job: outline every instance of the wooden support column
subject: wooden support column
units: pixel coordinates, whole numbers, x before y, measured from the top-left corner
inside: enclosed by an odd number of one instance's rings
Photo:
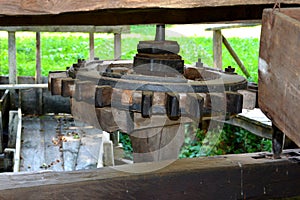
[[[40,84],[42,83],[41,62],[41,36],[40,32],[36,32],[36,69],[35,80],[35,84]],[[38,108],[38,114],[42,114],[43,112],[43,93],[42,89],[37,89]]]
[[[114,33],[114,59],[121,59],[121,33]]]
[[[15,32],[8,32],[8,46],[9,72],[9,83],[12,84],[16,84],[17,82],[17,76],[16,57],[16,41]],[[15,90],[10,90],[10,100],[12,109],[16,108],[17,106],[17,95]]]
[[[89,55],[89,60],[94,60],[95,55],[94,52],[94,32],[90,32],[89,35],[89,50],[90,48]]]
[[[246,68],[242,62],[239,58],[238,56],[227,40],[222,34],[222,40],[224,44],[227,49],[238,65],[244,74],[247,78],[251,76],[250,75]]]
[[[222,69],[222,35],[221,30],[213,30],[213,48],[214,64],[214,68]]]

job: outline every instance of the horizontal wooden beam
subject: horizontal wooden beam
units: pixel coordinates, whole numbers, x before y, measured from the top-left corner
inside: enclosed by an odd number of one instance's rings
[[[67,172],[52,172],[26,173],[17,174],[7,173],[0,174],[0,181],[5,184],[0,184],[0,199],[59,199],[63,198],[70,199],[156,199],[218,199],[222,196],[222,199],[249,199],[253,198],[262,199],[298,196],[300,195],[300,185],[299,150],[290,150],[285,152],[283,159],[272,160],[269,154],[255,153],[257,154],[228,155],[219,157],[186,159],[177,160],[173,162],[167,161],[152,163],[142,163],[90,170]]]
[[[74,1],[69,0],[63,1],[45,0],[41,1],[25,0],[14,0],[10,1],[0,0],[0,26],[47,25],[114,25],[137,24],[149,24],[153,23],[180,24],[211,22],[216,22],[250,20],[256,20],[261,19],[263,8],[272,8],[274,4],[274,0],[255,0],[251,1],[241,0],[230,0],[224,1],[212,0],[186,0],[188,1],[174,0],[166,1],[154,0],[145,2],[141,0],[134,1],[130,0],[104,1],[89,0],[83,1],[78,0]],[[283,0],[281,3],[282,7],[286,6],[291,7],[300,5],[300,0]]]
[[[79,32],[98,33],[129,33],[130,31],[130,27],[128,26],[95,26],[89,25],[91,26],[87,26],[81,25],[83,26],[0,26],[0,30],[13,32],[22,31],[41,32]]]
[[[212,7],[242,6],[253,5],[258,5],[267,4],[274,5],[274,0],[254,0],[250,1],[246,0],[225,0],[221,1],[217,0],[171,0],[167,1],[155,0],[148,1],[140,0],[121,0],[109,1],[87,0],[83,1],[79,0],[66,0],[62,1],[52,0],[9,0],[11,1],[4,0],[0,0],[0,13],[4,15],[34,15],[55,14],[59,14],[73,12],[86,12],[102,10],[125,9],[151,9],[155,8],[164,9],[185,9],[189,8]],[[299,0],[281,0],[280,3],[293,4],[293,3],[300,4]]]

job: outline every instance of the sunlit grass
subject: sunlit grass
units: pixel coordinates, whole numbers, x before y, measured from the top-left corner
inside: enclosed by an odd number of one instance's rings
[[[88,58],[89,54],[89,47],[88,34],[84,33],[42,33],[41,41],[42,47],[42,74],[47,77],[49,70],[62,70],[76,62],[78,58]],[[169,39],[178,41],[181,49],[180,54],[183,58],[186,64],[194,64],[200,58],[206,65],[211,66],[213,65],[212,39],[204,37],[174,37]],[[17,34],[17,65],[18,75],[34,76],[35,70],[35,34],[31,33],[26,33],[25,35]],[[255,38],[228,38],[228,40],[250,73],[253,81],[257,81],[258,51],[259,49],[259,40]],[[140,40],[150,40],[154,38],[155,30],[155,25],[146,25],[142,26],[132,26],[130,35],[123,34],[122,39],[122,59],[132,59],[137,52],[137,45]],[[95,57],[102,59],[113,59],[114,52],[113,51],[113,34],[95,34]],[[0,37],[0,75],[8,75],[8,46],[7,37]],[[242,74],[237,65],[223,45],[223,68],[229,66],[236,67],[238,74]]]

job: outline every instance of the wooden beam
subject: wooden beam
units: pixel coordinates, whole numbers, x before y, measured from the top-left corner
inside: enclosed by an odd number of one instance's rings
[[[222,36],[222,40],[224,44],[227,49],[238,65],[246,77],[249,78],[250,76],[249,72],[248,71],[242,62],[239,58],[235,51],[234,50],[231,46],[230,44],[224,36],[222,34],[221,38]]]
[[[0,13],[3,15],[45,15],[58,14],[74,12],[78,12],[106,10],[106,9],[110,11],[114,9],[120,9],[118,8],[129,9],[151,9],[155,8],[164,9],[168,8],[171,9],[175,8],[180,9],[192,8],[205,7],[218,7],[239,6],[256,5],[260,5],[265,4],[274,5],[274,0],[254,0],[250,1],[244,0],[228,0],[224,1],[214,0],[188,0],[184,1],[178,0],[172,0],[165,2],[166,1],[154,0],[148,1],[146,2],[142,0],[117,0],[113,2],[107,1],[87,0],[83,1],[79,0],[66,0],[62,2],[54,0],[42,0],[38,1],[26,0],[13,0],[9,1],[1,0],[0,3]],[[300,2],[296,0],[281,0],[280,2],[283,4],[299,4]]]
[[[21,142],[22,126],[22,115],[20,107],[17,112],[17,122],[16,139],[16,144],[14,158],[14,165],[13,172],[18,172],[20,171],[20,167],[21,151]]]
[[[271,8],[275,5],[273,0],[255,0],[251,1],[241,0],[214,1],[206,0],[189,0],[187,1],[173,0],[167,2],[156,0],[146,2],[141,0],[132,2],[131,0],[118,0],[117,2],[89,0],[79,3],[78,0],[75,2],[69,0],[62,2],[54,1],[47,1],[43,3],[39,1],[30,1],[19,3],[20,0],[8,1],[1,0],[0,3],[0,16],[1,14],[0,26],[14,26],[51,25],[114,25],[137,24],[162,23],[169,24],[180,24],[210,22],[219,22],[249,20],[257,20],[261,19],[263,9],[267,8]],[[299,0],[286,0],[281,2],[281,6],[300,6]]]
[[[120,59],[121,59],[121,34],[119,33],[115,33],[114,36],[114,58],[115,60]]]
[[[275,160],[267,158],[269,154],[255,153],[257,154],[230,155],[215,157],[175,160],[177,161],[167,161],[152,163],[142,163],[90,170],[67,172],[49,172],[10,174],[4,173],[0,174],[0,181],[5,184],[0,184],[0,198],[5,199],[61,199],[62,197],[68,199],[141,199],[218,199],[222,196],[222,199],[266,199],[299,196],[300,176],[299,160],[297,161],[296,157],[287,157],[293,155],[299,155],[299,150],[286,151],[283,159]]]
[[[222,71],[222,35],[221,30],[214,30],[213,33],[213,54],[214,68],[221,69]]]

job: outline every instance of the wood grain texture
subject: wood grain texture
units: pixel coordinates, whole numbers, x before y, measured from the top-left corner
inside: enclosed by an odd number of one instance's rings
[[[141,9],[150,8],[181,8],[212,7],[247,5],[274,4],[274,0],[254,0],[250,1],[244,0],[180,0],[171,0],[167,1],[155,0],[148,1],[138,0],[116,0],[112,1],[106,0],[88,0],[84,1],[78,0],[67,0],[63,1],[57,0],[9,0],[11,1],[4,0],[0,0],[0,13],[4,15],[27,15],[54,14],[58,14],[70,12],[74,12],[93,11],[105,9],[130,9],[137,8]],[[296,3],[300,3],[299,0],[282,0],[281,3],[291,4]]]
[[[64,1],[54,0],[12,0],[10,1],[0,0],[0,26],[39,25],[113,25],[136,24],[161,23],[192,23],[211,22],[261,19],[262,12],[264,8],[272,8],[274,4],[274,0],[255,0],[251,1],[241,0],[189,0],[185,1],[179,0],[171,0],[167,1],[155,0],[150,1],[134,0],[124,0],[106,1],[88,0],[84,1],[76,0],[68,0]],[[300,0],[282,0],[282,6],[300,6]]]
[[[281,13],[275,11],[273,15],[271,10],[265,10],[263,18],[263,24],[261,40],[259,64],[259,105],[261,109],[272,121],[275,125],[299,146],[300,144],[300,136],[299,132],[300,128],[299,120],[300,100],[300,86],[299,81],[300,67],[299,69],[300,55],[299,50],[300,42],[299,38],[300,30],[300,16],[294,14],[296,10],[282,9]],[[293,17],[299,17],[298,19],[293,18],[288,16],[291,10]]]
[[[299,188],[300,184],[299,180],[300,174],[299,164],[285,159],[279,160],[275,160],[263,158],[259,159],[252,159],[259,154],[249,154],[245,155],[231,155],[208,158],[184,159],[173,162],[168,161],[152,163],[141,163],[108,168],[69,172],[48,172],[15,174],[9,173],[4,173],[0,174],[0,181],[5,184],[0,184],[0,198],[3,199],[218,199],[222,196],[222,199],[264,199],[296,196],[300,194]]]

